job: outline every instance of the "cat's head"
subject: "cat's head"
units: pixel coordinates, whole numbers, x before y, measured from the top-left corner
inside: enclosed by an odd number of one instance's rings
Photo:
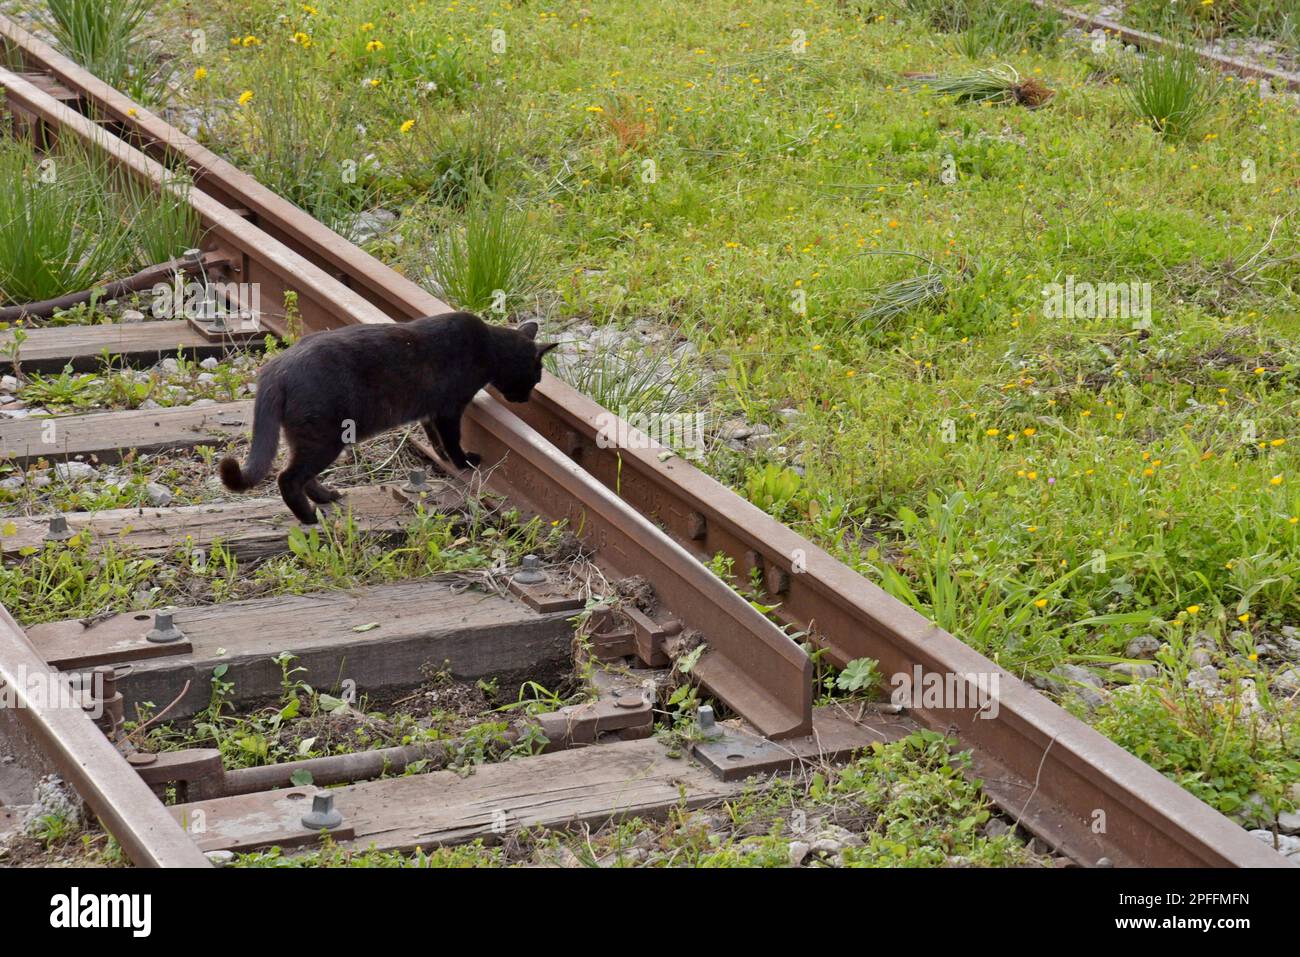
[[[499,337],[500,349],[490,382],[509,401],[519,403],[529,400],[532,389],[541,381],[544,355],[559,343],[536,343],[539,323],[529,320],[516,327],[502,330],[506,334]]]

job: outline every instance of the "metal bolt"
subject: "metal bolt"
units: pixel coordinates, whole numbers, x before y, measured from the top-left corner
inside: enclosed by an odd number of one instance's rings
[[[1107,857],[1100,857],[1096,863],[1096,866],[1100,868],[1113,868],[1114,866],[1113,862]]]
[[[714,731],[716,727],[714,712],[712,707],[708,705],[703,705],[698,708],[697,717],[697,722],[701,731],[707,733]]]
[[[643,703],[644,699],[642,691],[638,689],[625,688],[620,690],[616,693],[615,702],[616,707],[629,709],[638,707]]]
[[[513,576],[513,581],[520,584],[539,584],[547,581],[547,575],[542,569],[542,563],[536,555],[525,555],[522,561],[522,570]]]
[[[766,582],[769,593],[776,595],[785,594],[790,589],[790,575],[784,570],[774,565],[767,568],[766,575]]]
[[[50,519],[48,532],[45,537],[45,541],[65,541],[73,537],[74,534],[68,525],[66,517],[62,514],[54,516]]]
[[[146,636],[147,641],[160,644],[178,641],[185,637],[183,633],[175,624],[172,612],[157,612],[154,621],[154,627]]]
[[[415,493],[428,491],[429,487],[426,471],[421,468],[410,469],[407,483],[402,486],[402,490],[409,493]]]
[[[202,254],[200,249],[189,249],[184,251],[183,256],[186,259],[197,261],[201,258]]]
[[[334,797],[332,793],[325,792],[317,794],[313,797],[312,810],[301,818],[301,822],[304,827],[314,830],[337,828],[342,822],[342,814],[334,808]]]
[[[127,757],[127,762],[132,766],[139,767],[153,765],[157,760],[157,753],[137,752],[130,753]]]

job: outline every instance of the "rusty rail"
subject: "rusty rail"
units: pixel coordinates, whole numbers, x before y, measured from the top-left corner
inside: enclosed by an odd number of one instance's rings
[[[963,682],[998,676],[998,715],[977,716],[973,709],[922,707],[913,712],[926,726],[955,732],[962,746],[974,748],[986,791],[1013,817],[1079,862],[1171,866],[1287,866],[1287,862],[1233,823],[988,660],[884,593],[837,560],[678,458],[660,462],[658,446],[603,448],[597,441],[599,418],[611,413],[549,375],[517,418],[495,402],[476,401],[466,418],[473,440],[509,452],[504,459],[510,493],[536,506],[607,521],[594,539],[628,548],[638,529],[668,532],[683,552],[702,557],[721,551],[738,560],[741,572],[759,568],[784,620],[807,631],[839,665],[858,657],[876,657],[884,672],[959,676]],[[355,295],[396,320],[447,311],[448,306],[1,17],[0,38],[19,51],[27,68],[46,71],[80,96],[85,106],[152,156],[183,160],[206,195],[242,209],[283,248],[300,252],[342,279]],[[769,681],[792,670],[788,656],[766,671],[744,656],[714,662],[710,685],[746,678],[740,711],[756,710],[750,694],[773,693]],[[347,312],[327,309],[303,317],[317,328],[348,321]],[[317,291],[308,301],[321,306],[319,272],[297,276],[292,288]],[[569,465],[538,441],[538,432],[582,468]],[[682,569],[679,550],[668,550],[661,561]],[[594,494],[592,476],[616,494]],[[623,526],[627,504],[642,514]],[[678,614],[687,611],[667,584]],[[702,568],[682,572],[696,582]],[[662,568],[655,587],[666,587]]]
[[[13,700],[16,717],[44,749],[66,780],[75,788],[136,865],[154,867],[208,867],[212,866],[187,833],[181,828],[72,695],[66,678],[48,667],[8,612],[0,605],[0,688]]]

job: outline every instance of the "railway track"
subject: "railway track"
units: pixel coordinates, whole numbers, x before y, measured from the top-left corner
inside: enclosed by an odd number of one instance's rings
[[[659,606],[653,616],[634,611],[595,630],[592,640],[604,655],[662,669],[699,634],[706,646],[693,675],[743,721],[695,748],[690,768],[666,767],[648,739],[649,703],[638,688],[607,679],[598,702],[536,719],[556,748],[542,755],[487,767],[459,784],[437,774],[352,784],[332,792],[343,815],[334,838],[403,849],[488,835],[499,822],[483,810],[488,799],[513,822],[556,825],[720,800],[742,776],[784,770],[801,761],[833,758],[920,727],[943,732],[974,754],[973,771],[1004,815],[1082,866],[1287,866],[1285,860],[1190,794],[754,506],[629,428],[633,441],[612,449],[601,440],[612,413],[548,375],[525,407],[480,394],[464,416],[465,445],[481,453],[486,486],[526,513],[568,523],[607,579],[641,576],[652,586]],[[100,151],[131,176],[158,189],[179,189],[167,170],[183,164],[194,182],[184,193],[203,224],[201,255],[212,275],[260,290],[262,325],[276,333],[286,332],[286,292],[308,333],[356,323],[387,323],[450,311],[444,304],[3,17],[0,38],[21,70],[0,70],[0,83],[19,127],[41,143],[68,138]],[[289,787],[274,770],[236,780],[210,752],[130,759],[84,713],[30,702],[14,712],[138,865],[204,866],[202,851],[309,842],[318,834],[301,823],[308,789]],[[0,616],[0,680],[18,688],[25,676],[85,672],[129,660],[137,667],[120,692],[125,700],[186,698],[180,684],[206,685],[224,636],[198,608],[176,612],[184,644],[148,643],[144,615],[124,615],[83,627],[22,629],[7,613]],[[0,424],[0,442],[9,457],[55,460],[220,443],[252,426],[248,402],[211,407],[101,413],[55,419],[55,443],[44,442],[39,419]],[[268,681],[261,630],[279,642],[278,615],[324,617],[331,627],[304,638],[299,652],[329,661],[377,609],[412,607],[412,620],[386,639],[386,665],[366,657],[364,681],[394,684],[431,643],[459,641],[437,623],[453,613],[452,595],[363,594],[355,607],[226,606],[249,637],[240,685]],[[960,695],[916,702],[904,715],[814,709],[813,664],[799,645],[701,564],[719,552],[732,559],[739,574],[760,581],[779,623],[803,633],[837,665],[872,657],[883,674],[932,678]],[[153,509],[148,523],[109,513],[63,515],[68,527],[126,531],[147,546],[204,533],[203,514],[224,533],[239,522],[245,548],[273,550],[286,533],[275,501],[221,508]],[[364,524],[376,531],[398,527],[412,501],[456,501],[471,479],[445,466],[446,483],[353,491]],[[526,583],[513,586],[534,659],[554,648],[558,626],[582,604],[560,582]],[[107,350],[128,357],[151,355],[148,343],[128,346],[113,328],[45,331],[30,353],[49,369]],[[377,774],[373,756],[315,766],[316,783],[359,781]],[[164,807],[155,791],[169,784],[183,787],[187,803]],[[969,707],[992,678],[998,683],[996,709]],[[509,642],[495,641],[483,652],[527,662]],[[44,521],[20,527],[18,541],[43,538]],[[378,770],[419,758],[406,752],[382,756]],[[188,348],[203,349],[202,337],[188,329]]]
[[[1137,30],[1109,18],[1076,10],[1067,4],[1048,0],[1032,0],[1037,7],[1055,11],[1075,26],[1090,31],[1098,30],[1145,50],[1176,51],[1186,49],[1186,45],[1146,31]],[[1195,52],[1201,63],[1210,68],[1244,78],[1267,81],[1277,90],[1300,91],[1300,74],[1270,67],[1203,48],[1197,48]]]

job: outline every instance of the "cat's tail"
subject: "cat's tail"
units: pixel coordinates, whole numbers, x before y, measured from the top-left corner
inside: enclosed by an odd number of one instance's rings
[[[228,456],[219,462],[219,475],[226,488],[238,492],[247,491],[262,481],[269,472],[278,448],[284,405],[284,394],[277,377],[262,375],[260,379],[254,406],[254,428],[250,453],[242,468],[234,457]]]

